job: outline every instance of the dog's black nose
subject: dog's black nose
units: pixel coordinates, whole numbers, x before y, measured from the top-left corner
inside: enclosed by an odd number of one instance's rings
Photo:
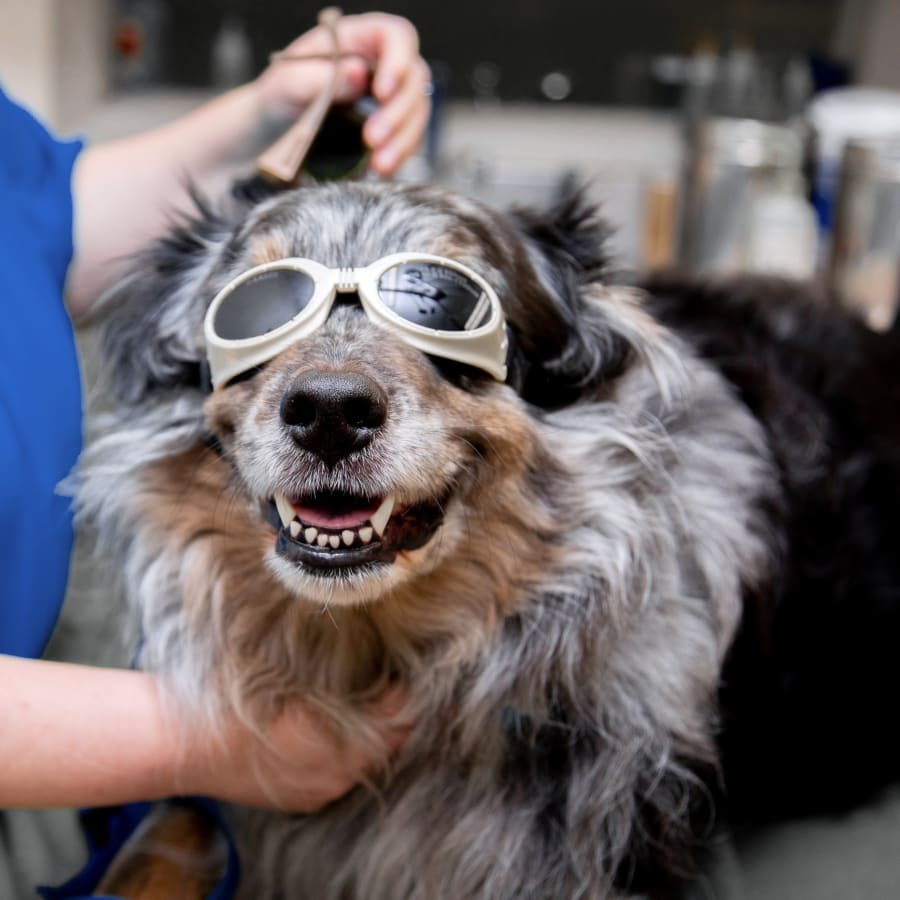
[[[387,395],[376,382],[362,373],[309,370],[296,377],[282,398],[280,410],[282,420],[288,426],[294,439],[300,446],[332,464],[369,443],[377,429],[384,423],[387,413]]]

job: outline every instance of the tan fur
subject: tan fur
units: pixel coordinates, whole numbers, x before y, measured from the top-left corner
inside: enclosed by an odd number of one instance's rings
[[[282,235],[277,232],[266,232],[251,239],[248,248],[248,259],[252,265],[258,265],[283,259],[291,255],[290,247]]]
[[[96,889],[99,894],[121,897],[131,900],[197,900],[208,896],[219,880],[225,865],[225,851],[221,837],[212,821],[191,808],[177,804],[164,804],[155,808],[119,852]]]
[[[528,495],[526,469],[552,464],[538,456],[529,418],[509,394],[491,391],[475,394],[451,390],[443,379],[403,370],[421,366],[417,353],[402,346],[390,346],[382,352],[380,366],[390,369],[390,378],[399,380],[418,375],[423,402],[443,413],[458,431],[460,423],[473,422],[491,457],[457,500],[469,510],[460,546],[432,571],[420,553],[401,554],[395,565],[408,569],[408,581],[376,602],[360,606],[324,605],[292,595],[264,565],[275,541],[275,529],[261,520],[258,506],[248,503],[232,466],[203,446],[147,468],[142,489],[142,517],[161,543],[182,547],[181,594],[194,604],[183,611],[197,639],[214,627],[227,654],[216,661],[214,684],[251,722],[262,727],[290,697],[299,694],[318,703],[343,728],[360,727],[354,712],[394,677],[439,679],[442,667],[458,668],[485,649],[501,619],[512,614],[560,551],[535,535],[547,535],[555,526],[539,498]],[[310,350],[285,353],[268,367],[263,385],[215,393],[207,403],[207,419],[225,441],[233,441],[237,428],[278,412],[270,394],[299,366],[321,363]],[[454,463],[450,448],[463,446],[458,440],[446,446],[444,456],[421,461],[416,491],[424,485],[437,492]],[[369,368],[355,360],[343,368]]]

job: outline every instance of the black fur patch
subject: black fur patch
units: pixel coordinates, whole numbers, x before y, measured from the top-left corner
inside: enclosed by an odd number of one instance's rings
[[[620,375],[629,360],[630,347],[622,338],[591,319],[584,306],[581,294],[586,286],[600,283],[610,267],[605,248],[609,230],[586,199],[583,189],[571,182],[566,182],[555,204],[545,211],[519,209],[512,212],[512,219],[550,264],[548,268],[554,301],[549,307],[546,301],[525,303],[521,313],[513,297],[507,309],[510,324],[517,338],[518,357],[514,365],[523,398],[541,407],[556,408],[570,404],[578,395]],[[553,321],[543,321],[534,312],[539,309],[544,316],[550,308],[556,314]],[[527,294],[521,287],[518,293]]]
[[[731,818],[755,820],[841,809],[866,798],[900,773],[900,735],[891,723],[895,689],[900,683],[900,553],[897,548],[900,520],[900,342],[894,334],[877,334],[794,285],[770,279],[742,279],[713,286],[660,277],[648,283],[655,314],[683,334],[731,380],[743,401],[763,425],[782,474],[783,505],[773,512],[773,529],[783,531],[781,572],[768,591],[748,593],[743,627],[733,647],[723,677],[723,752]]]

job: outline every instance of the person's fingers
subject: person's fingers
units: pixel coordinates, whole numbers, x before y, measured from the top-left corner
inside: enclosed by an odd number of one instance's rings
[[[400,749],[412,731],[413,723],[410,717],[406,714],[409,695],[407,686],[401,682],[395,682],[378,699],[373,706],[373,711],[376,717],[387,724],[387,728],[382,735],[389,751],[393,753]]]
[[[200,738],[204,750],[199,766],[199,781],[205,793],[240,803],[290,811],[312,812],[336,800],[371,773],[378,770],[404,743],[413,727],[407,714],[408,690],[402,683],[395,683],[373,701],[368,710],[370,721],[380,733],[382,742],[340,736],[317,711],[300,698],[290,702],[261,733],[238,720],[231,721],[222,733],[210,734],[201,731]]]
[[[374,150],[397,128],[400,120],[413,114],[415,104],[421,104],[428,77],[427,68],[419,55],[418,35],[413,25],[404,18],[384,13],[368,13],[343,17],[338,22],[338,38],[342,55],[338,71],[335,99],[341,103],[349,102],[370,91],[387,115],[374,115],[385,138],[370,144]],[[335,73],[328,59],[334,48],[331,36],[323,26],[317,26],[289,43],[258,79],[264,109],[271,115],[293,119],[327,87]]]
[[[342,51],[361,53],[373,63],[375,69],[372,81],[372,94],[380,103],[385,104],[400,90],[419,58],[419,40],[417,31],[411,23],[404,18],[384,13],[370,13],[357,16],[347,16],[340,20],[337,28]]]
[[[392,175],[404,161],[415,152],[421,143],[430,111],[430,104],[426,103],[415,107],[383,144],[373,151],[370,162],[371,168],[380,175]]]
[[[371,81],[371,67],[362,57],[350,56],[341,60],[335,94],[335,103],[348,103],[360,97],[369,90]]]
[[[295,60],[284,58],[273,62],[260,78],[266,104],[269,110],[290,118],[296,117],[330,84],[334,72],[332,63],[326,60]],[[369,85],[371,70],[366,61],[359,57],[347,57],[340,61],[335,92],[335,101],[340,103],[352,101],[363,94]]]
[[[427,114],[424,112],[413,117],[396,132],[385,146],[372,154],[370,164],[373,171],[380,175],[387,176],[394,174],[403,162],[407,160],[417,149],[421,143]]]
[[[373,96],[382,103],[388,103],[408,80],[410,71],[419,59],[419,44],[417,31],[405,20],[401,19],[384,31],[384,38],[372,85]]]
[[[430,98],[428,94],[428,87],[430,79],[430,71],[424,60],[419,60],[411,68],[406,79],[399,90],[390,101],[384,104],[372,115],[367,123],[364,136],[371,149],[379,149],[399,127],[412,116],[423,112],[427,113],[430,108]]]
[[[394,681],[379,697],[373,704],[372,709],[376,716],[385,719],[392,719],[398,716],[405,709],[409,696],[409,689],[402,681]]]
[[[265,739],[255,739],[253,753],[254,764],[250,767],[256,776],[247,791],[254,797],[253,803],[290,811],[312,812],[335,800],[351,789],[364,772],[367,760],[361,749],[357,760],[355,751],[349,754],[345,745],[320,717],[302,701],[295,701],[288,706],[268,728]]]

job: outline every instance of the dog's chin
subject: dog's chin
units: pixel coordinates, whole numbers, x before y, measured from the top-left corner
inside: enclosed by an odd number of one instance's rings
[[[432,541],[423,549],[409,554],[403,553],[392,563],[371,564],[366,566],[343,568],[327,575],[306,566],[289,562],[277,553],[271,554],[268,560],[269,567],[281,584],[300,601],[323,606],[360,606],[379,602],[420,573],[429,570],[431,566],[421,561],[430,558],[429,550],[437,541]]]
[[[344,605],[353,605],[375,601],[414,576],[431,568],[432,548],[439,543],[436,537],[442,529],[448,496],[398,507],[392,497],[352,502],[345,498],[333,498],[327,503],[290,499],[280,495],[265,506],[266,519],[277,529],[269,566],[278,578],[291,592],[315,602]]]

